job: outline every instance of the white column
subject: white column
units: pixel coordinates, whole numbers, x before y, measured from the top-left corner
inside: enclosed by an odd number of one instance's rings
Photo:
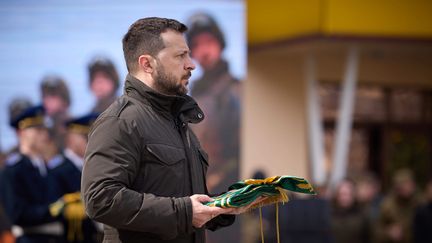
[[[305,76],[307,84],[307,92],[308,126],[309,152],[309,157],[311,164],[313,183],[320,186],[326,182],[326,172],[324,166],[324,149],[323,130],[319,100],[319,96],[317,91],[316,68],[316,64],[314,56],[310,54],[306,56],[305,63]]]
[[[336,133],[335,136],[335,143],[333,155],[333,166],[330,184],[333,187],[342,179],[346,176],[347,164],[347,158],[350,141],[352,124],[352,117],[355,99],[355,95],[358,69],[358,51],[357,47],[353,46],[349,49],[347,60],[347,64],[343,81],[343,87],[339,104],[339,110]]]

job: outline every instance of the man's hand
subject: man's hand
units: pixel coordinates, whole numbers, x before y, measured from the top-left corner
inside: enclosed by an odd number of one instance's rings
[[[209,202],[213,200],[213,199],[206,195],[197,194],[190,196],[190,197],[192,204],[193,216],[192,223],[194,227],[199,228],[201,227],[213,218],[221,214],[227,214],[232,210],[230,209],[226,209],[218,207],[210,207],[202,204],[208,202]]]

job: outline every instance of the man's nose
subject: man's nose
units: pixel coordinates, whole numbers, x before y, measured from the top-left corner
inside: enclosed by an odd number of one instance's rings
[[[193,70],[197,67],[196,66],[193,61],[191,57],[188,57],[188,58],[185,68],[188,70]]]

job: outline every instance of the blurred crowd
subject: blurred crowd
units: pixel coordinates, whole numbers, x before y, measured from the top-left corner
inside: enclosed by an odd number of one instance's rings
[[[391,188],[384,193],[378,177],[371,173],[366,173],[355,178],[347,178],[343,180],[333,188],[317,187],[317,196],[306,196],[302,194],[291,194],[289,202],[284,205],[279,205],[279,228],[281,242],[311,243],[315,242],[354,243],[371,242],[382,243],[399,242],[403,243],[416,242],[432,242],[432,177],[423,190],[416,185],[416,181],[411,170],[407,169],[400,169],[393,175]],[[276,208],[270,206],[262,208],[262,219],[265,242],[277,242]],[[247,218],[243,234],[246,238],[244,242],[261,242],[259,226],[259,217],[254,210]],[[264,177],[262,173],[257,173],[256,178]]]
[[[93,107],[88,107],[88,113],[80,116],[71,116],[69,109],[72,102],[67,82],[60,76],[47,76],[42,78],[39,89],[41,100],[39,104],[33,104],[28,97],[17,97],[9,103],[9,124],[15,131],[18,144],[8,151],[0,151],[0,242],[99,242],[101,238],[101,226],[88,219],[85,215],[79,193],[84,153],[87,143],[87,136],[91,126],[98,116],[102,112],[115,100],[119,84],[119,76],[116,69],[111,60],[104,57],[96,57],[88,64],[88,81],[89,87],[96,101]]]

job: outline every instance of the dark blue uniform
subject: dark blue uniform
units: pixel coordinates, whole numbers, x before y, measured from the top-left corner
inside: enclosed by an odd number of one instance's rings
[[[80,191],[81,181],[81,172],[83,159],[71,150],[67,148],[63,154],[59,154],[51,159],[47,164],[50,176],[55,180],[56,188],[55,194],[59,197],[69,193],[75,193]],[[97,234],[97,230],[92,220],[86,218],[80,222],[82,225],[81,232],[76,232],[77,228],[73,227],[76,223],[71,223],[66,217],[63,221],[64,225],[65,233],[64,237],[67,242],[72,243],[91,243],[96,242]],[[76,133],[86,137],[91,125],[99,114],[95,113],[91,113],[84,116],[69,120],[65,124],[67,132]],[[84,237],[78,237],[82,235]]]
[[[2,199],[6,212],[13,224],[21,226],[24,231],[24,235],[17,240],[17,242],[33,243],[46,242],[63,242],[61,232],[55,231],[54,223],[60,223],[58,218],[52,217],[49,211],[49,205],[58,199],[58,195],[56,195],[57,188],[55,182],[51,176],[44,173],[44,168],[41,166],[37,166],[27,156],[17,153],[10,156],[7,161],[3,176],[1,190],[3,195]]]
[[[0,237],[1,237],[1,234],[6,231],[10,231],[11,230],[11,226],[10,221],[5,212],[4,211],[3,204],[1,199],[4,195],[4,193],[0,191]],[[1,186],[3,182],[4,183],[2,179],[2,174],[3,172],[1,168],[0,171],[0,184]],[[0,238],[0,240],[1,243],[1,239]]]
[[[58,196],[60,197],[68,193],[72,193],[80,191],[81,171],[67,158],[63,154],[59,154],[52,159],[48,162],[49,174],[54,178],[56,182],[59,195]]]
[[[51,159],[48,163],[48,167],[50,176],[54,179],[57,186],[55,192],[59,197],[63,196],[64,194],[78,192],[80,191],[81,177],[81,170],[69,159],[64,155],[60,154]],[[65,230],[64,239],[69,243],[92,243],[96,242],[97,234],[97,230],[92,220],[86,218],[81,222],[82,226],[81,228],[83,236],[82,241],[76,237],[72,240],[68,239],[67,235],[69,228],[69,223],[67,219],[63,219],[64,228]]]

